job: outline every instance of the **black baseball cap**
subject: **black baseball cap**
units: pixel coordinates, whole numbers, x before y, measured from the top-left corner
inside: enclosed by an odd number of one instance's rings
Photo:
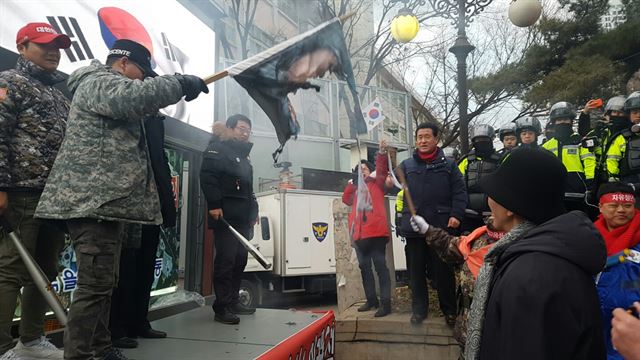
[[[151,55],[148,49],[142,45],[134,41],[126,39],[119,39],[114,42],[109,52],[107,59],[116,57],[119,58],[125,56],[139,66],[144,73],[144,77],[155,77],[159,75],[153,71],[151,65]]]

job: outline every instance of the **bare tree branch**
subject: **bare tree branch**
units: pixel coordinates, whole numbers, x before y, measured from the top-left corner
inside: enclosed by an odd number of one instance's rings
[[[248,43],[256,13],[258,0],[231,0],[231,16],[233,20],[240,38],[241,54],[241,59],[245,59],[248,57],[249,49],[249,45]]]

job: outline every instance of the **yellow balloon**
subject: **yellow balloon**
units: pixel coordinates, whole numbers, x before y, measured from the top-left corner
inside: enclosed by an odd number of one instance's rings
[[[406,43],[410,41],[415,38],[418,32],[419,28],[419,23],[417,18],[413,15],[400,15],[395,17],[392,21],[391,26],[391,31],[392,35],[397,42],[402,43]]]

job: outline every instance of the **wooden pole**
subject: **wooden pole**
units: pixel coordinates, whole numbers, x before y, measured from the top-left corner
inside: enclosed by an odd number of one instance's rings
[[[357,12],[354,11],[350,12],[340,16],[339,19],[341,23],[343,23],[350,18],[356,14],[356,13]]]
[[[409,190],[402,168],[399,165],[396,169],[396,174],[397,174],[400,181],[401,182],[404,193],[404,198],[406,199],[409,210],[412,216],[414,216],[417,214]]]
[[[229,75],[227,70],[224,70],[219,72],[208,76],[203,78],[204,81],[207,85],[212,83],[223,78],[224,78]]]

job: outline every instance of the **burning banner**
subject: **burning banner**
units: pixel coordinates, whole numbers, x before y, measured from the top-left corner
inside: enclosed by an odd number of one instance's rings
[[[280,146],[273,154],[275,162],[289,138],[298,136],[300,128],[296,114],[288,97],[288,93],[294,93],[299,89],[320,88],[307,81],[313,78],[321,77],[328,71],[334,74],[340,79],[346,81],[354,100],[354,117],[352,126],[358,134],[367,133],[367,127],[363,117],[356,91],[356,86],[349,54],[345,43],[339,18],[335,18],[269,49],[205,79],[205,83],[211,83],[228,75],[234,78],[260,106],[274,125]]]

